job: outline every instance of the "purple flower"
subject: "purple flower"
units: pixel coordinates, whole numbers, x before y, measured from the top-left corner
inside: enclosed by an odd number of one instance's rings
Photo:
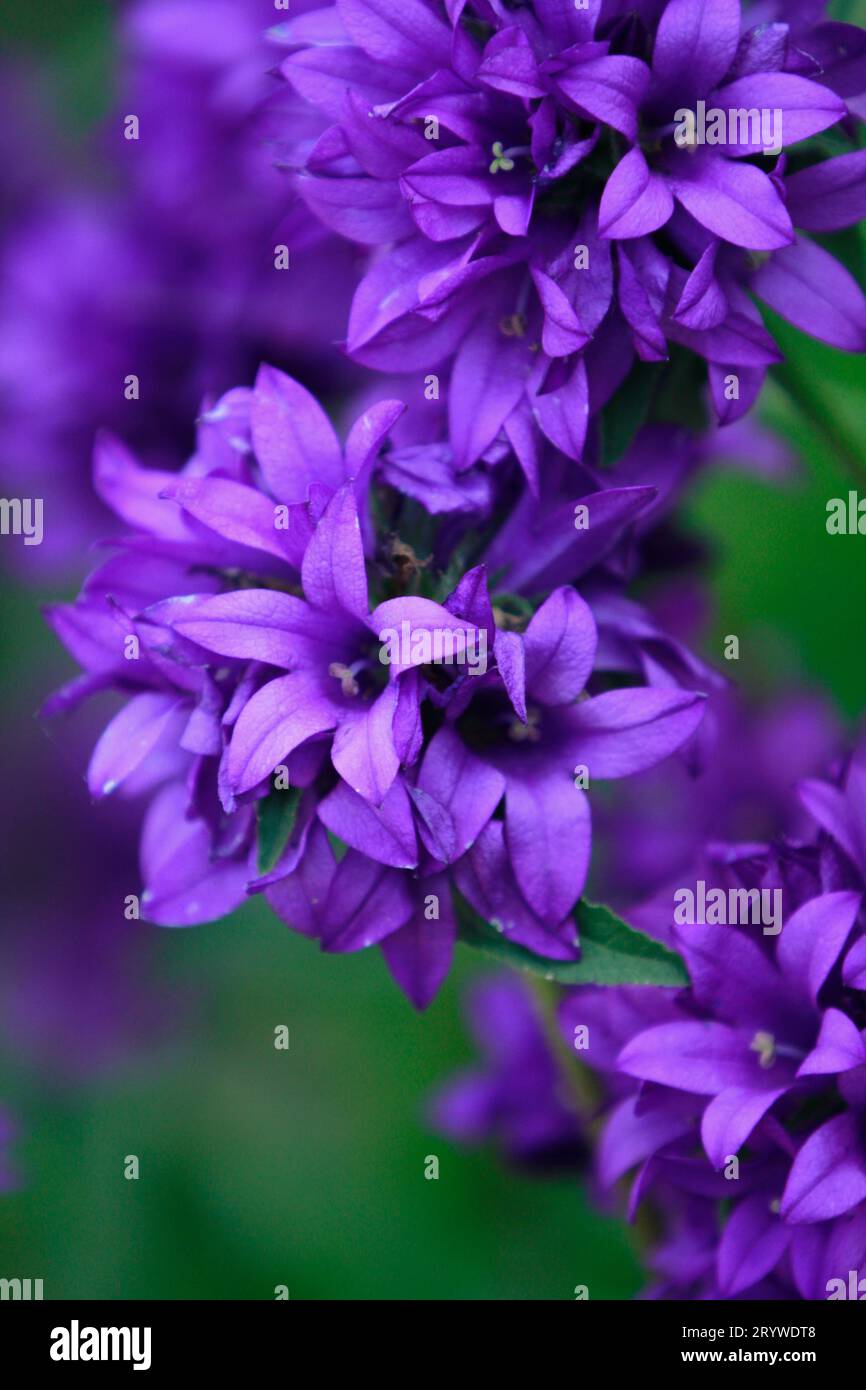
[[[806,230],[833,230],[857,220],[865,170],[859,150],[816,164],[808,140],[849,117],[866,87],[866,39],[855,26],[816,24],[810,11],[768,22],[736,0],[670,0],[666,6],[644,5],[630,18],[616,5],[593,3],[580,10],[539,1],[515,10],[479,1],[447,9],[436,0],[413,0],[399,15],[368,0],[343,0],[335,8],[282,25],[276,34],[290,51],[281,68],[296,92],[332,123],[314,146],[297,149],[297,188],[319,221],[339,234],[376,249],[352,302],[346,348],[357,361],[386,370],[423,371],[453,357],[452,402],[470,381],[485,381],[482,406],[471,429],[453,430],[455,446],[469,463],[500,428],[515,435],[527,417],[572,458],[581,457],[588,417],[600,409],[621,385],[632,361],[664,361],[673,342],[706,359],[715,416],[728,424],[750,407],[777,353],[747,290],[814,335],[850,351],[866,348],[866,302],[848,272],[816,243],[794,236],[798,213]],[[696,127],[699,103],[726,118],[721,144],[704,144],[705,122]],[[777,119],[773,148],[748,118],[765,110]]]
[[[691,977],[688,988],[589,986],[567,989],[559,1007],[559,1024],[568,1053],[594,1074],[573,1077],[575,1096],[599,1098],[603,1123],[594,1160],[599,1196],[630,1176],[629,1216],[646,1203],[656,1214],[647,1261],[655,1276],[650,1298],[857,1298],[866,1274],[866,929],[863,915],[866,863],[862,850],[864,751],[863,743],[826,781],[806,779],[799,795],[814,821],[797,835],[763,843],[708,842],[672,883],[630,917],[648,932],[679,951]],[[490,1058],[481,1069],[453,1079],[433,1100],[438,1126],[468,1144],[501,1133],[506,1116],[522,1138],[525,1110],[551,1118],[548,1098],[567,1083],[552,1080],[567,1054],[548,1044],[519,985],[494,987],[471,1016],[480,1047]],[[742,713],[729,736],[763,747],[769,730],[751,730]],[[512,1150],[511,1129],[505,1130],[506,1153]]]
[[[863,1002],[863,871],[851,833],[862,808],[862,749],[849,762],[843,788],[809,780],[802,798],[825,828],[819,839],[768,845],[710,846],[692,871],[701,878],[706,904],[693,919],[677,917],[678,894],[659,894],[639,916],[641,925],[679,949],[693,982],[687,991],[624,991],[577,990],[564,1001],[560,1018],[567,1037],[580,1025],[589,1029],[587,1060],[609,1079],[611,1107],[598,1153],[599,1176],[607,1186],[636,1169],[630,1205],[654,1200],[669,1217],[668,1234],[656,1257],[663,1293],[693,1297],[829,1297],[854,1270],[860,1279],[866,1271],[866,1013]],[[773,916],[738,915],[729,904],[774,900],[778,893],[781,911]],[[719,1202],[729,1207],[719,1230],[716,1212]]]
[[[5,1050],[50,1079],[67,1083],[113,1073],[179,1026],[186,1003],[177,987],[154,979],[154,932],[137,919],[138,866],[136,861],[137,819],[131,807],[92,808],[80,772],[99,721],[64,729],[62,739],[50,739],[31,716],[36,690],[46,679],[44,664],[38,675],[33,670],[18,673],[23,687],[9,707],[0,752],[16,791],[0,808],[0,832],[6,847],[3,896],[6,906],[0,931],[0,1033]]]
[[[703,716],[702,697],[689,691],[626,687],[581,699],[595,663],[597,631],[590,609],[572,588],[557,588],[535,612],[520,642],[502,633],[497,640],[513,657],[499,660],[508,693],[477,694],[456,727],[468,749],[475,749],[480,763],[500,773],[505,797],[505,823],[490,823],[457,875],[465,894],[483,916],[506,927],[515,940],[544,954],[573,956],[577,933],[569,915],[583,889],[589,864],[591,836],[588,800],[583,789],[593,780],[626,777],[656,764],[688,740]],[[516,887],[505,906],[504,850]],[[427,756],[433,758],[435,739]]]
[[[176,467],[189,452],[191,419],[203,396],[222,393],[266,357],[333,385],[345,385],[353,373],[331,350],[345,318],[354,276],[352,248],[314,224],[278,166],[281,145],[272,123],[287,121],[296,137],[321,130],[321,119],[267,73],[273,59],[263,33],[276,14],[269,0],[217,0],[202,31],[200,7],[188,0],[135,0],[118,20],[118,107],[75,155],[65,152],[4,221],[0,307],[0,388],[4,417],[4,488],[8,495],[44,498],[45,543],[12,552],[27,575],[80,573],[80,553],[109,519],[85,484],[95,434],[100,428],[121,434],[149,466]],[[136,115],[139,138],[125,138],[125,113]],[[61,132],[50,129],[37,148],[57,146]]]
[[[49,610],[50,622],[87,672],[53,697],[49,711],[69,710],[93,692],[114,687],[131,697],[101,735],[87,774],[93,796],[149,797],[142,840],[143,906],[148,919],[167,925],[201,922],[230,911],[248,891],[264,891],[280,915],[331,952],[382,944],[389,967],[416,1005],[428,1004],[447,970],[457,930],[451,883],[514,941],[547,956],[572,959],[580,948],[570,915],[584,885],[590,852],[588,779],[629,776],[687,744],[702,717],[700,682],[667,675],[658,687],[616,688],[596,667],[597,629],[589,605],[565,582],[543,601],[528,574],[500,599],[489,594],[483,552],[495,553],[494,495],[509,499],[525,487],[517,464],[493,446],[473,469],[458,473],[447,440],[426,441],[403,422],[400,401],[370,402],[340,442],[320,405],[297,381],[264,366],[252,391],[232,390],[200,418],[196,453],[180,475],[141,469],[116,441],[102,440],[96,456],[96,487],[129,527],[73,606]],[[592,569],[616,550],[652,488],[606,489],[587,474],[585,510],[599,533],[572,551],[573,503],[557,561],[562,577]],[[263,824],[273,812],[286,818],[272,854],[262,855]],[[407,497],[395,488],[422,456],[432,463]],[[539,507],[552,502],[554,470]]]

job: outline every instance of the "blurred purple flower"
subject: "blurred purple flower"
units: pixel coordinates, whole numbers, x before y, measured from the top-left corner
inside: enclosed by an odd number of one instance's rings
[[[656,1277],[646,1296],[683,1299],[846,1298],[866,1274],[866,931],[862,912],[866,875],[866,742],[844,762],[833,762],[829,780],[805,779],[798,790],[810,821],[797,820],[791,788],[767,787],[765,814],[787,801],[789,823],[801,826],[797,837],[779,836],[769,842],[705,843],[665,888],[663,863],[655,896],[628,919],[681,953],[692,981],[688,988],[589,986],[566,989],[558,1013],[565,1046],[595,1074],[580,1085],[579,1125],[604,1118],[594,1162],[599,1197],[631,1174],[630,1217],[646,1202],[656,1211],[647,1260]],[[509,1154],[526,1136],[531,1157],[535,1119],[555,1127],[549,1105],[565,1083],[556,1046],[549,1045],[520,984],[496,982],[469,1004],[473,1029],[486,1060],[483,1067],[446,1083],[431,1102],[437,1126],[467,1144],[498,1134]],[[761,722],[752,731],[742,711],[716,729],[717,757],[730,747],[764,749],[772,731]],[[708,907],[690,921],[676,910],[683,887],[703,881]],[[719,902],[748,902],[748,911],[719,916]],[[762,892],[774,905],[773,914],[754,914]],[[816,708],[800,707],[807,731]],[[710,805],[723,806],[710,777]],[[593,1092],[601,1101],[592,1115],[585,1108]],[[811,731],[826,734],[819,719]]]
[[[89,804],[78,766],[95,726],[65,731],[62,741],[53,742],[29,716],[34,691],[7,709],[7,728],[2,741],[2,756],[17,795],[4,798],[0,823],[5,848],[2,893],[5,908],[0,934],[0,1033],[5,1047],[21,1061],[54,1079],[81,1081],[124,1067],[176,1029],[185,1003],[176,986],[158,982],[154,974],[156,935],[128,912],[129,896],[137,892],[136,823],[131,808],[114,807],[109,815],[97,813]],[[25,676],[31,687],[36,673]]]
[[[575,1107],[564,1092],[563,1076],[553,1056],[529,991],[517,978],[505,976],[484,980],[470,991],[467,1002],[468,1023],[482,1056],[482,1066],[458,1074],[431,1098],[427,1114],[432,1127],[460,1144],[475,1145],[492,1139],[512,1163],[536,1172],[580,1170],[587,1158],[586,1138]]]
[[[97,429],[122,433],[150,466],[176,467],[190,451],[190,422],[202,397],[222,392],[267,356],[326,383],[330,391],[350,378],[331,346],[341,330],[354,278],[354,251],[314,223],[279,167],[279,140],[271,127],[278,113],[298,137],[321,126],[321,120],[268,73],[273,60],[264,35],[275,9],[263,0],[219,0],[204,11],[190,0],[134,0],[118,20],[120,63],[118,108],[73,156],[52,160],[39,186],[20,189],[4,229],[0,302],[0,408],[4,431],[3,485],[8,495],[44,497],[45,543],[14,552],[25,578],[79,572],[81,554],[97,528],[104,531],[108,517],[84,485]],[[125,112],[139,118],[138,139],[124,139]],[[58,135],[33,133],[32,145],[57,144]],[[289,269],[278,269],[279,247],[288,247]]]

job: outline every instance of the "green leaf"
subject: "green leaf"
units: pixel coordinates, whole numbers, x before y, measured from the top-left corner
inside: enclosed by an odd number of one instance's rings
[[[283,853],[294,829],[301,792],[299,788],[290,787],[286,789],[272,789],[269,794],[257,803],[257,864],[259,874],[267,874],[275,867]]]
[[[582,899],[576,909],[582,960],[564,968],[574,972],[571,983],[588,982],[603,984],[638,984],[682,987],[690,984],[688,972],[680,956],[656,940],[631,927],[608,908]]]
[[[495,924],[486,923],[455,889],[455,895],[461,940],[506,965],[525,970],[561,984],[644,985],[683,987],[690,983],[687,970],[680,956],[655,940],[632,928],[608,908],[582,899],[574,910],[579,932],[581,955],[578,961],[558,961],[546,959],[507,939]]]

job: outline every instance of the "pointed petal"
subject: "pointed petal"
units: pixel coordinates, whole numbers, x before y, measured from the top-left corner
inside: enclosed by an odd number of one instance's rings
[[[499,771],[472,754],[450,726],[444,725],[429,742],[418,777],[418,787],[432,797],[450,813],[454,833],[453,860],[468,852],[498,806],[505,792],[505,779]]]
[[[523,640],[518,633],[497,630],[494,643],[494,654],[498,671],[512,705],[521,720],[525,721],[527,716],[526,705],[525,653]]]
[[[677,199],[700,224],[722,240],[752,250],[777,250],[793,242],[793,226],[776,186],[766,174],[754,165],[728,160],[718,154],[699,151],[691,154],[681,153],[671,161],[670,186]]]
[[[777,943],[777,958],[782,968],[804,995],[814,1003],[821,987],[837,960],[860,909],[862,895],[848,890],[821,895],[805,903],[785,923]]]
[[[570,769],[553,767],[524,779],[509,778],[506,796],[506,839],[515,877],[527,902],[547,926],[555,926],[571,912],[584,887],[590,857],[591,835],[589,804],[583,792],[575,787]]]
[[[866,1161],[856,1115],[848,1113],[832,1118],[807,1139],[800,1149],[791,1169],[781,1202],[781,1214],[785,1220],[794,1223],[808,1223],[827,1220],[841,1215],[866,1198]]]
[[[288,505],[307,502],[311,482],[319,482],[335,491],[344,481],[342,453],[332,426],[321,406],[307,390],[291,377],[273,367],[264,365],[259,368],[252,397],[251,422],[254,449],[268,485],[275,497]]]
[[[134,696],[115,716],[103,732],[93,752],[88,769],[88,786],[93,798],[101,798],[110,794],[138,769],[164,736],[173,729],[175,738],[179,738],[189,714],[189,706],[174,695],[146,692]]]
[[[795,226],[811,232],[831,232],[857,223],[866,217],[866,150],[858,150],[813,165],[785,179],[788,211]]]
[[[534,614],[524,634],[527,685],[534,699],[549,705],[570,704],[584,689],[594,664],[598,633],[590,608],[572,587],[564,586],[554,590]]]
[[[277,528],[278,514],[274,503],[262,493],[251,487],[218,477],[189,477],[172,484],[171,495],[183,510],[224,539],[276,557],[297,568],[310,535],[310,526],[304,510],[298,509],[289,513],[289,528]]]
[[[723,1296],[733,1298],[758,1282],[773,1270],[786,1252],[792,1233],[772,1209],[767,1194],[760,1193],[746,1198],[737,1204],[725,1224],[719,1246],[717,1267],[720,1290]]]
[[[866,1045],[862,1035],[848,1015],[835,1008],[828,1008],[823,1015],[820,1033],[816,1044],[799,1069],[798,1076],[817,1075],[835,1075],[866,1065]]]
[[[687,1135],[692,1129],[693,1120],[662,1107],[647,1111],[641,1108],[638,1096],[632,1095],[623,1100],[613,1111],[606,1122],[599,1145],[598,1156],[599,1176],[605,1187],[611,1186],[631,1169],[672,1142]]]
[[[214,921],[229,914],[244,901],[249,874],[245,860],[214,859],[211,833],[205,821],[188,818],[188,795],[182,783],[174,782],[163,788],[148,807],[141,836],[141,866],[145,887],[141,900],[144,919],[161,926],[180,927]]]
[[[308,937],[318,937],[321,927],[321,918],[329,889],[336,867],[334,856],[323,826],[314,823],[309,834],[302,859],[295,871],[265,889],[264,894],[273,911],[292,929]]]
[[[504,422],[519,400],[531,363],[527,344],[517,336],[507,337],[499,331],[497,318],[483,316],[465,338],[455,359],[449,393],[449,422],[456,466],[459,472],[474,463],[496,438]]]
[[[703,96],[726,75],[736,55],[740,39],[741,16],[739,0],[670,0],[663,12],[658,24],[653,54],[652,71],[654,83],[664,90],[682,93],[685,105],[692,95]]]
[[[223,593],[188,605],[170,625],[183,636],[220,655],[255,660],[289,670],[305,665],[316,664],[321,667],[338,658],[342,630],[338,622],[330,627],[317,612],[297,596],[270,589],[248,589]]]
[[[707,1155],[714,1168],[721,1169],[740,1149],[774,1103],[786,1093],[787,1085],[769,1091],[734,1085],[721,1090],[705,1109],[701,1124],[701,1137]]]
[[[866,298],[855,279],[838,260],[822,247],[807,239],[797,238],[794,245],[778,250],[760,269],[751,282],[752,291],[783,317],[813,337],[848,352],[866,352]]]
[[[319,521],[304,554],[301,570],[304,592],[310,604],[326,613],[332,613],[339,610],[365,621],[368,614],[367,583],[357,506],[352,488],[346,485],[332,498]]]
[[[307,739],[335,728],[339,715],[336,705],[324,697],[319,682],[304,672],[297,672],[271,681],[256,692],[242,710],[233,731],[228,758],[228,775],[233,791],[238,794],[251,789],[271,774],[276,766],[282,763],[291,751]]]
[[[391,974],[416,1009],[423,1010],[429,1006],[447,975],[450,968],[457,929],[448,881],[445,876],[432,876],[421,881],[418,890],[418,901],[410,921],[386,938],[382,944],[382,951]],[[427,909],[437,914],[428,918]]]
[[[602,237],[613,239],[629,239],[650,234],[666,224],[674,211],[673,197],[665,179],[661,175],[651,172],[642,151],[635,146],[618,164],[606,184],[599,208],[599,231]]]
[[[375,806],[380,805],[394,782],[400,765],[393,737],[393,723],[399,696],[397,684],[391,681],[369,707],[343,715],[333,741],[331,758],[335,769],[354,792]]]
[[[582,702],[568,711],[571,738],[569,760],[588,765],[590,777],[613,778],[630,775],[656,765],[690,738],[703,717],[706,697],[695,692],[649,688],[635,688],[612,691]]]
[[[407,408],[401,400],[384,400],[373,405],[355,420],[348,435],[345,452],[345,464],[347,476],[352,479],[358,478],[372,464],[385,443],[390,432]]]
[[[674,1022],[649,1028],[628,1042],[619,1055],[617,1067],[630,1076],[668,1086],[674,1089],[712,1096],[729,1087],[738,1087],[750,1091],[771,1089],[767,1084],[768,1071],[761,1069],[758,1055],[749,1049],[749,1034],[715,1022]]]
[[[350,849],[340,862],[329,887],[328,898],[322,916],[322,949],[331,952],[355,951],[377,944],[408,921],[414,909],[414,901],[409,886],[410,880],[405,873],[384,867]]]
[[[417,842],[410,801],[403,781],[397,778],[378,807],[373,806],[342,782],[322,801],[318,809],[319,818],[330,831],[353,849],[378,863],[401,869],[412,869],[418,864]]]
[[[822,131],[844,118],[847,113],[845,102],[828,88],[791,73],[774,73],[762,72],[740,78],[716,90],[708,99],[708,106],[722,109],[726,112],[755,110],[774,112],[772,126],[778,142],[787,147]],[[765,147],[762,135],[756,141],[751,138],[753,133],[750,129],[743,139],[730,140],[721,147],[725,153],[739,157],[761,153]]]

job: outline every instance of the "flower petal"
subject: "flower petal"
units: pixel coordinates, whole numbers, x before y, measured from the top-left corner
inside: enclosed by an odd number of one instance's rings
[[[695,692],[649,688],[632,688],[611,691],[584,701],[567,711],[571,740],[565,756],[570,762],[587,764],[591,777],[614,778],[630,775],[656,765],[690,738],[704,716],[705,697]]]
[[[617,165],[606,184],[599,208],[599,231],[602,237],[613,239],[629,239],[650,234],[666,224],[674,211],[673,197],[665,179],[661,175],[651,172],[642,151],[636,146]]]
[[[382,941],[382,952],[393,978],[417,1009],[423,1010],[431,1003],[448,973],[452,959],[457,927],[447,878],[443,875],[422,879],[418,889],[418,900],[411,920]]]
[[[272,493],[283,503],[303,503],[307,501],[311,482],[318,482],[336,490],[344,481],[342,453],[332,426],[321,406],[303,386],[285,373],[267,365],[261,365],[258,371],[252,398],[251,419],[252,436],[255,453]]]
[[[228,758],[228,778],[234,792],[239,794],[256,786],[273,772],[293,750],[307,739],[336,728],[339,717],[337,704],[325,698],[319,681],[305,672],[297,672],[271,681],[253,695],[242,710],[233,731]]]
[[[589,607],[573,588],[564,586],[554,590],[534,614],[524,634],[527,685],[533,697],[545,705],[569,704],[583,691],[593,667],[597,643],[596,625]]]
[[[807,239],[797,238],[794,244],[777,251],[758,271],[751,283],[752,291],[783,317],[813,337],[849,352],[866,352],[866,298],[853,276],[824,248]]]
[[[850,891],[840,891],[821,895],[804,903],[785,923],[777,943],[777,958],[783,970],[796,983],[802,994],[814,1003],[821,987],[836,962],[859,912],[862,894]]]
[[[555,926],[571,912],[584,887],[589,862],[591,838],[589,804],[583,792],[575,787],[570,769],[552,766],[527,777],[509,777],[506,795],[506,839],[516,879],[527,902],[547,926]]]
[[[318,522],[303,557],[301,575],[305,595],[312,606],[327,614],[341,611],[365,621],[368,615],[367,583],[358,513],[354,493],[350,486],[346,486],[334,495]]]
[[[866,1198],[866,1161],[857,1115],[847,1113],[832,1118],[807,1139],[800,1149],[791,1169],[781,1202],[781,1214],[785,1220],[794,1223],[808,1223],[827,1220],[841,1215]]]

